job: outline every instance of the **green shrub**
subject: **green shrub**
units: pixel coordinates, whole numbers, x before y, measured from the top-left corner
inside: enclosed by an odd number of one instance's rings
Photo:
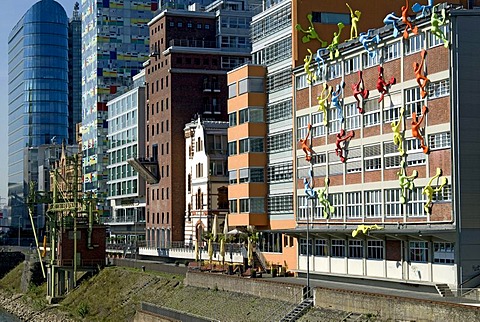
[[[85,318],[89,313],[89,307],[87,303],[81,302],[78,307],[77,310],[78,315],[83,318]]]

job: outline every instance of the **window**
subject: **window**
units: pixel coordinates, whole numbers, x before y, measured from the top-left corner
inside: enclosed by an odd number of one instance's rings
[[[380,144],[375,144],[373,145],[368,145],[364,146],[364,167],[365,171],[368,171],[379,170],[382,168],[381,157],[381,148]]]
[[[380,49],[379,49],[376,48],[371,50],[372,54],[372,55],[371,55],[367,53],[363,54],[364,68],[367,68],[375,66],[380,64],[380,57],[381,57],[380,53]],[[373,54],[374,52],[375,54],[374,56]]]
[[[331,214],[330,218],[333,219],[342,219],[343,217],[343,194],[341,193],[332,193],[331,195],[330,193],[331,204],[334,208],[335,210],[333,214]]]
[[[444,242],[434,242],[434,263],[445,264],[451,264],[455,263],[455,258],[454,243]]]
[[[390,94],[390,99],[385,99],[384,101],[383,118],[383,122],[386,123],[390,123],[399,119],[400,115],[400,108],[402,103],[401,98],[402,100],[401,93]]]
[[[401,217],[402,215],[402,209],[400,201],[400,190],[398,189],[389,189],[385,190],[385,215],[388,217]]]
[[[201,163],[197,163],[196,168],[196,177],[198,178],[203,177],[203,164]]]
[[[248,122],[253,122],[260,123],[264,122],[263,112],[263,108],[254,108],[250,107],[250,108],[243,109],[239,111],[239,124],[242,124]]]
[[[236,184],[237,182],[237,170],[230,170],[229,173],[229,184]]]
[[[229,212],[232,213],[236,213],[238,212],[237,205],[237,199],[233,199],[229,200]]]
[[[249,212],[249,199],[242,199],[238,200],[240,201],[240,213],[245,213]]]
[[[431,32],[430,31],[428,32],[429,38],[429,48],[437,46],[442,45],[444,44],[442,39],[441,39]],[[449,38],[449,30],[448,25],[444,25],[439,27],[440,30],[448,41]]]
[[[247,153],[260,152],[264,152],[264,139],[262,138],[248,138],[246,139],[241,139],[239,142],[239,153]]]
[[[293,100],[289,99],[287,100],[278,102],[271,104],[267,106],[267,123],[270,123],[279,121],[289,119],[292,117],[292,101]]]
[[[341,76],[342,74],[341,63],[339,62],[334,64],[329,65],[328,70],[328,78],[331,79],[337,78]]]
[[[230,127],[238,125],[237,124],[237,113],[235,112],[231,112],[233,113],[229,113],[229,125]]]
[[[384,253],[384,241],[380,240],[368,240],[367,243],[367,259],[377,260],[381,260],[385,257],[383,255]]]
[[[364,121],[364,127],[367,127],[376,125],[380,124],[380,107],[377,99],[369,99],[371,100],[366,100],[364,103],[364,113],[363,117]]]
[[[296,79],[296,90],[300,90],[308,87],[307,76],[307,74],[303,74],[303,75],[296,76],[295,81]]]
[[[340,119],[336,108],[329,108],[328,111],[328,134],[335,134],[339,132],[341,127],[341,122],[342,120]]]
[[[360,70],[360,56],[355,56],[355,57],[345,60],[344,69],[345,67],[345,74],[350,74]]]
[[[362,216],[362,200],[361,196],[362,196],[361,192],[347,192],[346,195],[346,205],[347,217],[350,218],[361,218]]]
[[[335,239],[331,240],[331,257],[345,257],[345,240],[340,240]]]
[[[297,118],[297,137],[300,138],[305,138],[308,132],[309,116],[310,115],[306,115],[298,117]]]
[[[344,106],[345,116],[345,130],[352,130],[361,128],[361,114],[360,114],[356,103],[351,103],[353,104],[347,104]]]
[[[381,217],[382,213],[381,209],[382,205],[381,190],[374,190],[370,191],[366,191],[364,192],[365,212],[365,216],[366,218],[370,218]]]
[[[425,164],[426,162],[426,156],[423,152],[423,150],[418,139],[414,138],[405,141],[405,145],[407,154],[407,165],[409,166]]]
[[[300,255],[304,255],[303,256],[307,255],[307,240],[301,237],[299,245],[300,247]],[[308,246],[308,255],[312,255],[312,241],[310,238],[310,242]]]
[[[284,194],[280,195],[272,195],[268,197],[268,212],[271,213],[289,213],[293,212],[293,194]]]
[[[241,95],[248,92],[264,93],[264,79],[262,78],[258,78],[248,77],[250,78],[243,79],[238,82],[238,95]]]
[[[450,132],[441,132],[443,133],[438,133],[429,135],[428,138],[428,142],[430,150],[436,150],[440,149],[449,148],[451,147],[451,137]]]
[[[292,51],[291,45],[292,43],[291,36],[281,39],[281,40],[269,45],[265,48],[255,53],[260,59],[256,62],[259,64],[271,65],[280,61],[282,61],[291,57]]]
[[[401,157],[398,151],[397,147],[393,142],[389,141],[388,142],[384,142],[384,165],[385,169],[397,168],[400,167],[401,159]]]
[[[228,154],[229,156],[236,155],[237,153],[237,146],[236,141],[232,141],[234,142],[228,142]]]
[[[310,215],[310,209],[308,201],[306,197],[302,195],[303,196],[297,196],[297,207],[298,205],[297,216],[298,216],[297,220],[306,220],[308,215]]]
[[[279,152],[284,151],[291,150],[293,145],[293,141],[292,132],[283,132],[283,133],[272,135],[267,138],[267,151],[270,152]]]
[[[400,41],[396,41],[398,42],[391,43],[384,47],[383,56],[385,62],[388,61],[395,59],[399,57],[400,57]]]
[[[407,190],[407,202],[406,206],[407,210],[407,215],[411,217],[416,217],[425,216],[427,215],[424,209],[424,206],[425,202],[424,197],[422,193],[422,188],[416,187],[412,190]]]
[[[293,177],[293,164],[292,160],[287,162],[281,163],[270,164],[267,169],[267,181],[270,182],[274,182],[291,181]]]
[[[251,24],[251,33],[252,41],[256,41],[260,39],[264,38],[274,33],[283,28],[290,27],[291,25],[291,6],[283,6],[281,9],[275,10],[265,18],[257,20]]]
[[[409,89],[405,90],[405,108],[406,106],[405,114],[408,119],[412,116],[412,112],[416,112],[418,118],[419,116],[420,118],[422,111],[423,103],[423,99],[421,98],[420,89],[419,87]]]
[[[236,94],[237,90],[237,83],[233,83],[228,85],[228,97],[229,99],[235,97],[236,97],[237,93]]]
[[[428,242],[418,241],[416,242],[411,242],[409,243],[410,253],[410,261],[413,262],[427,262],[428,260]]]
[[[420,33],[417,34],[419,35],[410,35],[408,39],[406,40],[405,45],[405,55],[408,55],[419,52],[424,48],[424,34]]]
[[[245,169],[240,169],[239,176],[239,183],[258,182],[264,182],[264,169],[262,168],[243,168]]]
[[[363,241],[361,240],[349,240],[348,243],[348,257],[351,258],[363,258]]]
[[[328,245],[327,240],[323,239],[315,239],[315,251],[314,255],[317,256],[324,257],[328,256]]]
[[[450,93],[450,83],[448,79],[443,80],[434,82],[430,82],[428,85],[428,99],[430,100],[441,97],[448,96]]]
[[[286,69],[267,76],[267,80],[266,89],[267,93],[271,93],[284,89],[291,87],[291,73],[290,69]]]
[[[263,252],[270,252],[281,253],[282,251],[282,235],[279,233],[274,233],[260,232],[259,235],[259,240],[258,245],[259,249]],[[287,243],[285,243],[285,246],[287,246]],[[293,243],[289,245],[293,246]],[[287,239],[288,239],[286,235],[285,237]]]
[[[312,12],[312,22],[316,23],[329,24],[335,24],[335,25],[340,22],[341,22],[345,25],[349,25],[351,24],[350,19],[350,15],[343,13],[321,12]]]
[[[225,172],[227,168],[226,161],[222,160],[211,160],[210,163],[210,175],[217,176],[223,176],[226,174]]]
[[[349,148],[346,154],[347,155],[346,168],[346,172],[349,173],[358,173],[362,171],[361,150],[360,146],[355,148]]]
[[[312,131],[311,133],[312,137],[319,137],[325,135],[326,131],[325,126],[323,122],[324,115],[321,111],[320,113],[316,113],[312,114]]]

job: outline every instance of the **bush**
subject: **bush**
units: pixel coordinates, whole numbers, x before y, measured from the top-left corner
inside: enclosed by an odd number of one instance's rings
[[[81,302],[78,307],[77,312],[80,317],[85,318],[89,313],[89,308],[87,303]]]

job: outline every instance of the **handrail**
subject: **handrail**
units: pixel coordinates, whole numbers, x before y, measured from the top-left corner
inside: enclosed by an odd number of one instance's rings
[[[263,254],[259,249],[258,244],[257,247],[255,249],[255,253],[260,262],[262,266],[262,269],[265,270],[267,269],[266,260]]]
[[[460,293],[459,295],[462,296],[464,295],[463,291],[464,287],[462,286],[466,285],[476,279],[480,277],[480,272],[477,272],[476,274],[470,277],[461,283],[459,287]],[[476,286],[480,285],[480,281],[477,281]],[[472,289],[472,287],[468,287],[465,289]],[[458,293],[458,288],[457,291]]]
[[[303,301],[303,287],[302,289],[295,293],[294,296],[295,299],[295,303],[290,303],[290,302],[285,305],[277,307],[278,308],[269,314],[272,317],[276,316],[274,315],[282,311],[282,309],[288,313],[296,307]],[[298,295],[301,295],[301,301],[298,301],[297,299]]]
[[[460,286],[460,287],[474,279],[480,276],[480,271],[478,272],[474,275],[470,277],[466,280],[461,283]]]

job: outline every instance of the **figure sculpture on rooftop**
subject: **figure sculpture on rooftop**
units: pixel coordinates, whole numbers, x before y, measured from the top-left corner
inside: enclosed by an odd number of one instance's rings
[[[351,7],[350,7],[348,3],[346,3],[346,5],[348,8],[350,12],[351,21],[350,38],[349,40],[353,40],[353,39],[358,37],[358,23],[361,16],[361,12],[359,10],[355,10],[355,12],[354,13]]]
[[[416,80],[418,85],[419,85],[421,92],[421,98],[425,98],[427,94],[426,87],[428,84],[429,80],[425,75],[423,69],[425,58],[427,54],[426,50],[423,49],[421,52],[421,57],[422,59],[420,65],[416,62],[413,63],[413,68],[415,75]]]
[[[317,68],[316,72],[317,80],[324,80],[326,75],[326,66],[324,58],[323,60],[323,55],[327,53],[329,51],[325,48],[319,48],[316,53],[315,58],[316,63],[317,61]]]
[[[328,105],[328,99],[331,95],[332,87],[330,86],[326,83],[323,84],[323,89],[319,97],[318,95],[317,98],[319,105],[318,111],[321,111],[323,114],[323,123],[326,127],[327,126],[328,122],[328,111],[327,113]]]
[[[312,18],[313,18],[312,14],[308,14],[307,17],[308,20],[310,25],[306,30],[303,29],[300,24],[295,25],[295,29],[305,34],[302,38],[302,42],[305,43],[309,42],[314,39],[318,40],[320,42],[321,46],[322,47],[326,47],[327,43],[328,42],[321,40],[313,25]]]
[[[363,114],[363,101],[367,99],[369,95],[369,91],[365,87],[363,77],[363,73],[362,71],[358,71],[358,75],[359,79],[357,83],[351,85],[353,93],[353,95],[357,102],[357,108],[359,112],[359,113]],[[360,95],[362,99],[359,98]]]
[[[433,4],[434,4],[434,0],[428,0],[428,4],[426,5],[420,5],[419,3],[415,3],[412,7],[412,11],[415,13],[417,13],[421,11],[421,15],[416,18],[420,19],[426,17],[428,14],[432,12]]]
[[[427,154],[429,153],[429,147],[425,145],[425,141],[423,136],[422,135],[420,127],[425,117],[428,112],[428,108],[425,106],[423,106],[422,111],[422,115],[418,121],[416,112],[412,112],[412,120],[411,122],[412,126],[411,130],[412,132],[412,136],[420,140],[420,144],[424,153]]]
[[[341,129],[339,133],[336,134],[336,142],[335,144],[336,146],[335,150],[337,157],[338,155],[340,159],[343,164],[346,160],[346,156],[343,152],[347,149],[346,145],[350,139],[351,140],[355,135],[355,133],[352,129],[347,135],[344,129]],[[343,142],[343,147],[342,145]]]
[[[378,44],[381,40],[379,35],[372,36],[372,34],[376,31],[373,29],[369,29],[366,34],[365,32],[360,33],[359,37],[359,41],[363,46],[367,52],[370,57],[373,58],[376,56],[377,52],[374,48],[371,48],[373,44]]]
[[[338,49],[338,45],[340,41],[340,37],[342,29],[346,26],[341,22],[340,22],[337,24],[338,28],[338,32],[334,32],[334,37],[333,35],[332,43],[326,48],[329,50],[330,54],[329,56],[330,60],[334,60],[332,59],[337,58],[340,56],[340,52]]]
[[[418,173],[417,170],[413,170],[412,175],[408,176],[406,173],[405,166],[405,161],[403,157],[402,160],[400,164],[400,168],[397,174],[399,178],[400,194],[400,202],[403,204],[407,203],[406,202],[406,197],[407,189],[409,190],[413,190],[415,186],[413,181],[418,177]]]
[[[447,185],[448,181],[447,177],[443,177],[440,184],[437,188],[433,188],[432,185],[433,181],[439,178],[442,174],[442,169],[438,168],[437,167],[435,176],[432,177],[429,181],[427,185],[423,188],[422,193],[422,194],[426,196],[427,200],[426,204],[424,205],[424,209],[427,214],[431,214],[432,202],[434,194],[438,193],[439,192]]]
[[[410,21],[408,17],[409,4],[408,0],[406,0],[406,5],[401,7],[401,11],[402,13],[401,18],[402,22],[406,25],[405,29],[403,33],[403,37],[404,39],[408,39],[409,35],[409,30],[413,32],[416,36],[418,33],[418,27],[413,25]]]
[[[440,27],[446,24],[446,11],[444,7],[441,11],[441,17],[439,17],[435,10],[435,9],[438,5],[438,4],[433,8],[431,16],[431,28],[430,32],[436,36],[443,41],[445,49],[449,47],[449,42],[445,35],[445,34]]]
[[[382,66],[378,66],[378,77],[376,87],[379,92],[381,95],[378,101],[379,103],[383,101],[384,97],[384,95],[388,93],[389,90],[392,85],[396,84],[396,80],[393,76],[388,83],[384,79],[383,70],[384,72],[384,70]]]
[[[388,26],[390,23],[393,27],[393,36],[396,37],[398,36],[399,32],[397,24],[403,18],[397,17],[394,13],[393,11],[385,16],[384,21],[383,19],[384,24]]]

